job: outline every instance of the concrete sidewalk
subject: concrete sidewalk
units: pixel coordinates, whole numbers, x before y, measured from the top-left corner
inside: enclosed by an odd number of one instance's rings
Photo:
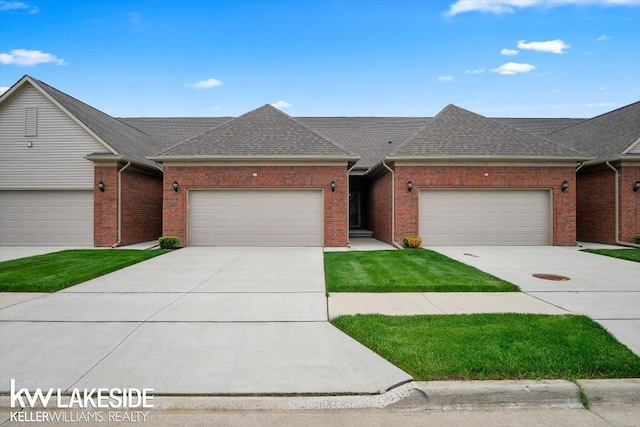
[[[329,312],[330,319],[343,315],[366,314],[405,315],[447,314],[504,313],[557,314],[571,314],[570,312],[526,294],[517,292],[503,292],[499,293],[479,292],[429,292],[425,293],[331,293],[328,300]]]

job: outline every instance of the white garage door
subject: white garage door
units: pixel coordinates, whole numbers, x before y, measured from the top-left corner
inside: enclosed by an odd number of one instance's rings
[[[323,223],[322,192],[318,190],[263,190],[197,191],[189,191],[190,215],[190,235],[189,244],[196,246],[323,246]]]
[[[551,228],[550,191],[475,190],[420,190],[419,222],[420,232],[424,245],[545,245],[550,244]]]
[[[9,246],[93,246],[93,191],[0,191],[0,245]]]

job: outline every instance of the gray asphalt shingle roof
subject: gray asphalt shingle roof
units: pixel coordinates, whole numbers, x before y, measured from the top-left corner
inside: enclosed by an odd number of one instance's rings
[[[493,120],[498,122],[538,136],[545,136],[551,133],[567,127],[575,125],[585,120],[582,118],[504,118],[490,118]]]
[[[164,149],[187,140],[229,121],[234,117],[147,117],[144,118],[116,118],[120,121],[136,128],[153,137]]]
[[[301,117],[296,119],[310,128],[342,144],[350,151],[362,156],[357,163],[357,167],[368,167],[376,165],[381,160],[395,147],[399,145],[427,124],[432,118],[404,118],[382,117]]]
[[[408,140],[400,147],[390,153],[388,157],[450,157],[454,156],[475,157],[497,156],[506,157],[553,157],[584,158],[589,157],[582,153],[537,136],[519,130],[453,105],[448,105],[423,129],[413,137]]]
[[[571,127],[551,133],[548,137],[553,140],[587,153],[600,159],[606,159],[620,156],[629,146],[640,138],[640,101],[582,122]]]
[[[268,104],[223,124],[184,142],[160,152],[156,157],[165,156],[224,156],[281,156],[288,157],[292,156],[309,157],[357,157],[339,144],[316,132],[272,106]]]
[[[41,81],[32,78],[42,89],[78,119],[93,132],[125,158],[140,163],[153,166],[152,162],[145,157],[161,149],[161,145],[149,135],[102,112],[52,87]]]

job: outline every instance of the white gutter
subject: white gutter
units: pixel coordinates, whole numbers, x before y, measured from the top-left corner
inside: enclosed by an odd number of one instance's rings
[[[350,177],[349,175],[351,171],[355,168],[356,164],[354,163],[352,167],[348,169],[347,174],[347,228],[347,247],[350,248],[349,226],[350,218]]]
[[[611,165],[609,161],[604,162],[609,168],[615,172],[615,241],[618,245],[631,247],[640,248],[640,244],[625,242],[619,240],[619,232],[620,234],[619,225],[619,171]]]
[[[132,162],[130,160],[126,165],[119,170],[118,171],[118,210],[117,217],[118,226],[117,224],[118,230],[118,238],[117,242],[112,245],[112,248],[115,248],[121,245],[122,237],[122,229],[121,225],[122,211],[122,189],[121,180],[122,172],[130,166]]]
[[[392,199],[392,244],[396,247],[400,249],[405,249],[395,241],[395,174],[393,170],[387,165],[385,161],[382,161],[382,165],[391,172],[392,182],[392,195],[391,193]]]

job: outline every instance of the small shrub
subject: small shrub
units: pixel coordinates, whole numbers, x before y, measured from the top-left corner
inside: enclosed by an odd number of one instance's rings
[[[419,248],[422,244],[422,240],[420,236],[408,236],[403,239],[403,243],[405,247],[412,248]]]
[[[634,243],[639,244],[640,244],[640,234],[639,234],[635,236],[634,239]]]
[[[164,236],[159,238],[158,242],[159,242],[160,249],[175,249],[178,247],[179,243],[179,237],[175,236]]]

